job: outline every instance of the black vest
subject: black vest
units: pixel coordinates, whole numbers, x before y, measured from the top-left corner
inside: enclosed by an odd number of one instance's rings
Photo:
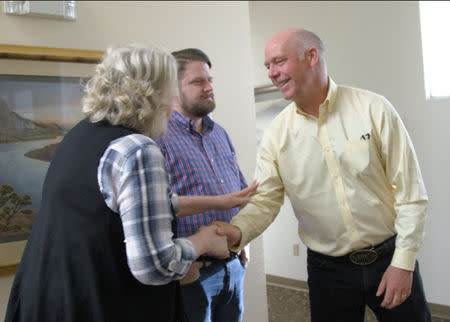
[[[98,187],[97,172],[99,161],[109,143],[115,139],[135,132],[125,128],[101,122],[93,124],[84,119],[74,127],[64,138],[55,152],[48,170],[43,188],[41,208],[37,216],[14,281],[7,309],[5,322],[141,322],[145,321],[166,322],[177,321],[180,310],[178,281],[162,286],[150,286],[142,284],[133,277],[127,264],[123,229],[119,215],[111,211],[106,205]]]

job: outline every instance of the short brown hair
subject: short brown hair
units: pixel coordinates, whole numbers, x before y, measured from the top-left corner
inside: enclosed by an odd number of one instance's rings
[[[209,58],[204,52],[199,49],[195,48],[187,48],[181,50],[172,52],[172,54],[175,58],[177,62],[178,66],[178,80],[180,80],[183,76],[184,71],[187,64],[191,62],[198,61],[206,63],[211,69],[212,65]]]

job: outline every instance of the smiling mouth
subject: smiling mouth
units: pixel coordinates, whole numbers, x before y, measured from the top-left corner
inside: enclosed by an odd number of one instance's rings
[[[280,90],[289,82],[289,78],[288,80],[285,80],[277,83],[278,90],[279,88]]]

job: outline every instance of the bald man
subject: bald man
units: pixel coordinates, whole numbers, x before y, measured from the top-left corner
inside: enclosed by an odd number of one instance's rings
[[[293,28],[281,31],[270,38],[265,49],[265,64],[270,79],[286,99],[292,101],[273,121],[265,132],[257,162],[256,177],[260,184],[250,202],[233,219],[230,225],[220,224],[233,250],[238,250],[264,231],[276,217],[284,200],[284,193],[288,195],[299,223],[298,229],[300,237],[308,249],[308,278],[312,321],[363,321],[366,304],[372,309],[380,321],[432,321],[424,293],[416,256],[423,239],[428,198],[412,143],[399,115],[387,99],[380,95],[365,90],[337,85],[328,75],[323,43],[317,35],[304,29]]]

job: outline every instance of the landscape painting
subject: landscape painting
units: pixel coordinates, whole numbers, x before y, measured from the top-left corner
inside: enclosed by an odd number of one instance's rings
[[[33,223],[33,219],[39,210],[40,206],[42,185],[53,153],[62,138],[82,117],[80,104],[83,93],[83,83],[87,80],[77,77],[10,75],[0,75],[0,244],[18,241],[27,239]]]

